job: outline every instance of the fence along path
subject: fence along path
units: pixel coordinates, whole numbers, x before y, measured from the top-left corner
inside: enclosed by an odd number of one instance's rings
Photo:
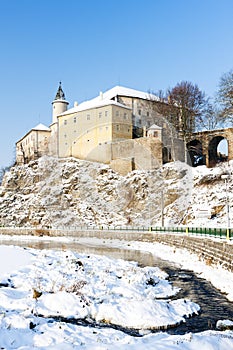
[[[173,227],[159,226],[154,227],[152,226],[148,227],[120,226],[100,226],[75,226],[57,227],[53,226],[45,228],[33,227],[0,227],[0,234],[11,234],[14,230],[14,234],[30,235],[31,234],[36,235],[65,236],[76,236],[77,232],[82,231],[98,231],[117,232],[115,231],[124,232],[147,232],[170,233],[179,233],[189,235],[193,235],[202,236],[203,238],[212,237],[218,238],[222,239],[233,240],[233,228],[218,228],[196,227],[181,226]]]
[[[48,238],[53,237],[68,237],[79,238],[83,237],[87,238],[112,239],[117,239],[126,241],[157,242],[180,248],[189,250],[191,253],[195,253],[200,259],[205,261],[209,265],[213,264],[220,265],[225,269],[233,272],[233,250],[232,233],[231,231],[227,232],[227,229],[217,229],[185,228],[169,228],[171,229],[161,227],[160,229],[152,227],[146,228],[115,228],[106,228],[102,227],[75,227],[54,229],[26,228],[8,228],[4,227],[0,228],[0,234],[13,236],[30,235],[38,237],[38,241],[43,236]],[[4,244],[4,240],[2,240],[2,244]],[[230,237],[227,239],[227,234]]]

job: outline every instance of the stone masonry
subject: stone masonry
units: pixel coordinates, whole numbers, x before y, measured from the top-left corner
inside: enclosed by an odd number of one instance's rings
[[[199,149],[200,155],[202,154],[204,158],[204,163],[209,167],[215,166],[221,160],[221,156],[218,154],[217,149],[218,145],[221,140],[226,139],[228,146],[228,155],[225,160],[233,160],[233,128],[227,128],[225,129],[213,130],[205,131],[194,133],[191,140],[189,144],[193,145]]]

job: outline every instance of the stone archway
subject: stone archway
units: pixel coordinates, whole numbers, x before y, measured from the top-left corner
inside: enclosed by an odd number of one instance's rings
[[[187,144],[187,149],[189,157],[190,165],[192,165],[194,167],[206,164],[206,160],[204,155],[203,153],[203,149],[202,144],[199,140],[195,139],[194,139]]]
[[[163,147],[162,152],[163,164],[165,164],[172,161],[171,149],[168,147]]]
[[[226,161],[233,160],[233,128],[224,128],[226,129],[207,130],[193,133],[193,138],[192,143],[195,140],[199,141],[202,145],[203,151],[202,150],[203,155],[204,163],[208,167],[213,167],[220,162]],[[225,140],[225,147],[223,152],[220,150],[224,147],[218,147],[222,140]]]
[[[226,140],[227,140],[225,137],[221,136],[214,136],[209,143],[208,148],[208,162],[210,167],[212,167],[216,165],[218,163],[223,162],[228,160],[228,151],[227,154],[224,154],[219,151],[218,150],[218,146],[221,141],[225,139]]]

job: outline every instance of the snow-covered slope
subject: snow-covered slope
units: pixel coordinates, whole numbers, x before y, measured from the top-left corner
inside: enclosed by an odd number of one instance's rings
[[[36,161],[32,161],[27,165],[12,167],[10,171],[5,174],[0,191],[0,224],[7,226],[51,226],[55,227],[89,225],[108,225],[115,226],[120,225],[153,226],[161,224],[161,215],[164,202],[164,218],[166,226],[185,225],[226,226],[226,217],[225,202],[226,194],[224,181],[220,176],[233,170],[232,164],[224,164],[212,169],[208,169],[204,166],[192,168],[183,163],[177,162],[168,164],[157,170],[138,170],[122,176],[115,172],[111,168],[104,164],[89,162],[72,158],[60,159],[49,157],[43,157]],[[212,210],[212,219],[194,219],[201,208]],[[231,203],[232,197],[231,191],[233,184],[230,178],[228,186],[229,203]]]

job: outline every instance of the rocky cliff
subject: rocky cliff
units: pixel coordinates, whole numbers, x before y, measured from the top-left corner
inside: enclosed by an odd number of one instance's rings
[[[160,169],[147,171],[141,170],[134,171],[124,176],[119,175],[106,165],[69,158],[65,159],[57,159],[49,157],[43,157],[36,161],[33,161],[26,165],[13,167],[5,174],[0,191],[0,225],[9,226],[38,226],[44,227],[81,226],[85,225],[96,226],[102,225],[115,226],[129,225],[142,226],[161,225],[163,212],[165,225],[169,226],[185,224],[191,225],[224,226],[226,222],[225,211],[225,201],[226,195],[224,182],[220,175],[232,170],[232,166],[225,164],[213,169],[208,169],[204,166],[194,169],[180,162],[171,163],[164,166]],[[200,208],[211,209],[211,218],[197,218]],[[232,187],[231,178],[228,187],[231,202],[232,197],[230,191]]]

